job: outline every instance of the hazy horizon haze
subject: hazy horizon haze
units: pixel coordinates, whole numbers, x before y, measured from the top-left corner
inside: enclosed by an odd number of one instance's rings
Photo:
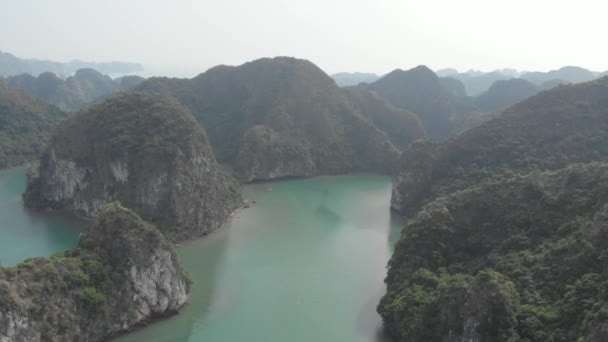
[[[0,49],[20,57],[67,61],[75,59],[98,62],[119,60],[142,63],[148,70],[165,70],[178,76],[192,76],[218,64],[237,65],[262,57],[291,56],[310,60],[328,73],[345,72],[369,72],[383,74],[397,68],[408,69],[422,64],[434,69],[455,68],[462,72],[471,69],[487,71],[504,68],[513,68],[523,71],[547,71],[569,65],[581,66],[597,72],[608,70],[608,47],[602,43],[608,5],[598,1],[580,0],[574,8],[569,2],[540,0],[533,2],[518,0],[507,3],[495,1],[465,0],[459,2],[432,0],[421,2],[388,0],[372,2],[359,0],[309,1],[264,0],[255,2],[242,0],[214,1],[179,0],[168,3],[159,0],[103,1],[18,1],[1,0],[5,15],[0,26]]]

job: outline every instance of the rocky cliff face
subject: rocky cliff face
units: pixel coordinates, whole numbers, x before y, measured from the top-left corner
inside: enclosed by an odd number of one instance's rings
[[[53,136],[51,144],[41,159],[40,176],[31,181],[24,197],[27,206],[42,209],[66,210],[90,218],[95,217],[104,204],[118,200],[148,221],[154,223],[171,240],[181,240],[203,235],[221,226],[240,204],[240,197],[236,183],[221,171],[208,145],[205,132],[189,112],[170,97],[132,93],[117,95],[74,116],[60,125]]]
[[[604,341],[608,325],[606,287],[608,266],[605,256],[608,245],[608,165],[599,163],[573,165],[559,171],[494,179],[483,184],[439,198],[425,207],[407,223],[389,264],[387,292],[378,307],[387,328],[399,341],[477,341],[481,342],[552,341]]]
[[[155,227],[145,222],[133,212],[115,202],[102,208],[95,222],[87,233],[83,235],[76,249],[48,258],[29,259],[14,267],[0,269],[0,341],[102,341],[108,337],[128,330],[156,318],[176,313],[187,301],[190,289],[189,283],[170,244]]]
[[[425,198],[429,196],[429,191],[428,184],[433,173],[437,144],[426,141],[420,141],[413,144],[403,153],[392,177],[391,208],[397,211],[402,211],[402,208],[407,208],[414,207],[421,198]]]

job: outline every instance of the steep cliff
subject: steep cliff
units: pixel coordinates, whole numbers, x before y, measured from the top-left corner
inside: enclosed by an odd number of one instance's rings
[[[296,176],[368,171],[377,172],[389,172],[398,157],[398,150],[386,135],[367,117],[357,105],[352,103],[332,79],[316,66],[308,61],[292,58],[281,57],[272,59],[264,58],[235,67],[223,66],[215,67],[192,79],[181,79],[153,78],[137,87],[139,91],[169,93],[190,109],[208,131],[211,144],[219,161],[233,164],[243,180],[264,179],[287,176]],[[269,152],[274,156],[289,156],[284,161],[268,158]],[[255,126],[265,126],[265,135]],[[301,152],[305,154],[297,158],[292,154]]]
[[[434,144],[426,143],[414,144],[409,151],[404,152],[393,176],[393,190],[391,206],[402,214],[411,214],[437,196],[466,188],[494,176],[508,176],[514,173],[526,173],[537,170],[554,170],[576,162],[604,161],[608,159],[608,77],[591,82],[555,88],[541,93],[509,108],[503,114],[461,134],[447,142]]]
[[[155,227],[145,222],[133,212],[114,202],[103,208],[89,231],[82,236],[76,249],[50,257],[29,259],[14,267],[0,268],[0,341],[102,341],[108,337],[128,330],[156,318],[176,313],[187,301],[190,290],[190,284],[171,245]]]
[[[219,167],[207,142],[205,131],[189,112],[171,97],[133,93],[120,94],[75,115],[62,123],[55,132],[50,145],[41,159],[39,177],[31,180],[24,198],[27,206],[40,209],[66,210],[87,217],[94,217],[105,203],[118,200],[148,221],[153,223],[171,240],[181,240],[203,235],[221,226],[241,202],[237,186]]]
[[[472,341],[486,342],[605,341],[608,323],[608,299],[606,295],[608,280],[606,250],[608,243],[608,164],[593,163],[574,165],[558,171],[494,179],[483,184],[439,198],[424,208],[407,223],[389,264],[387,292],[378,307],[388,331],[400,341],[438,341],[449,342]]]

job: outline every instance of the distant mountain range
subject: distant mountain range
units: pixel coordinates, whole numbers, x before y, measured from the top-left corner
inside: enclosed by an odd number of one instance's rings
[[[25,59],[17,57],[9,53],[0,51],[0,76],[7,77],[27,73],[36,76],[46,72],[50,72],[54,73],[60,77],[66,77],[73,74],[79,69],[90,68],[105,74],[125,74],[143,71],[144,69],[142,65],[138,63],[124,62],[116,61],[99,63],[97,62],[85,62],[76,60],[64,63],[53,61],[34,59]]]
[[[468,95],[471,96],[477,96],[489,89],[492,84],[497,81],[511,78],[513,77],[501,73],[497,71],[492,72],[479,74],[477,73],[465,73],[450,75],[450,77],[460,80],[464,85]]]
[[[541,84],[548,81],[555,80],[561,80],[572,83],[579,83],[593,80],[597,77],[596,73],[583,68],[572,66],[567,66],[557,70],[553,70],[548,72],[532,72],[524,73],[521,78],[528,80],[536,84]]]
[[[80,69],[73,75],[63,80],[55,74],[50,72],[45,72],[36,77],[29,74],[22,74],[6,78],[5,82],[8,87],[22,89],[29,94],[40,100],[56,106],[65,111],[76,111],[99,99],[103,98],[113,93],[120,91],[128,90],[140,84],[145,79],[138,76],[126,76],[113,80],[108,76],[90,68],[88,69]]]
[[[542,90],[550,89],[560,84],[579,83],[588,81],[608,75],[608,71],[601,73],[574,66],[566,66],[559,69],[546,72],[522,72],[509,68],[500,69],[489,72],[484,72],[476,70],[471,70],[464,72],[460,72],[453,68],[440,69],[434,73],[441,78],[448,78],[459,80],[464,86],[466,90],[466,95],[475,97],[480,95],[489,89],[496,81],[507,80],[513,78],[519,78],[524,79],[536,85]],[[362,82],[374,82],[372,81],[366,81],[361,78],[357,78],[357,75],[370,75],[362,73],[342,73],[332,75],[338,84],[342,86],[346,79],[354,80],[348,85],[353,85]],[[449,86],[446,82],[445,86]]]
[[[331,74],[331,76],[336,82],[338,86],[352,86],[357,85],[363,82],[367,82],[368,83],[376,81],[380,77],[373,73],[358,73],[360,72],[350,73],[345,72],[341,73]]]
[[[512,69],[503,69],[488,73],[473,71],[461,73],[454,69],[445,69],[434,72],[424,65],[406,71],[397,69],[381,77],[367,73],[343,73],[333,75],[334,80],[310,62],[291,58],[265,58],[236,67],[218,66],[192,79],[160,78],[145,79],[138,76],[126,76],[114,79],[91,68],[80,69],[65,79],[54,73],[46,71],[37,76],[21,74],[0,79],[8,89],[21,89],[36,99],[57,107],[64,112],[74,112],[106,98],[117,92],[133,90],[168,93],[185,105],[208,130],[211,145],[218,160],[234,165],[243,180],[268,179],[280,177],[361,171],[386,172],[399,152],[417,139],[446,140],[498,116],[506,109],[542,91],[564,84],[576,83],[602,75],[582,68],[566,67],[545,73],[521,73]],[[366,156],[358,160],[351,158],[355,154]],[[357,84],[340,88],[337,84]]]

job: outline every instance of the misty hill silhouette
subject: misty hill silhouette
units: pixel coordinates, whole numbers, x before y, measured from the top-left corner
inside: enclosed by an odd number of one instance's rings
[[[13,76],[25,73],[37,76],[46,72],[51,72],[63,77],[73,74],[79,69],[92,68],[102,73],[118,73],[123,74],[141,71],[143,70],[143,66],[137,63],[121,62],[108,62],[104,63],[86,62],[75,60],[67,63],[63,63],[45,60],[33,59],[27,59],[19,58],[9,53],[0,51],[0,76]]]
[[[443,88],[442,82],[436,74],[426,66],[419,66],[407,71],[397,69],[386,75],[377,81],[370,84],[363,84],[359,86],[375,91],[397,107],[406,109],[418,115],[424,126],[430,139],[437,140],[447,139],[452,133],[455,123],[468,113],[474,111],[475,107],[471,99],[454,95],[454,88]]]
[[[93,69],[79,69],[74,76],[70,76],[65,80],[50,72],[45,72],[36,77],[29,74],[24,74],[8,77],[5,81],[10,88],[19,88],[24,90],[31,95],[50,104],[54,105],[65,111],[75,111],[83,108],[93,102],[116,92],[130,89],[142,82],[144,79],[136,76],[118,79],[115,83],[110,77],[99,72]]]
[[[508,80],[500,80],[495,82],[490,88],[475,99],[475,102],[479,109],[486,112],[498,112],[503,110],[510,106],[536,94],[541,90],[534,84],[524,79],[519,79],[513,78]]]

